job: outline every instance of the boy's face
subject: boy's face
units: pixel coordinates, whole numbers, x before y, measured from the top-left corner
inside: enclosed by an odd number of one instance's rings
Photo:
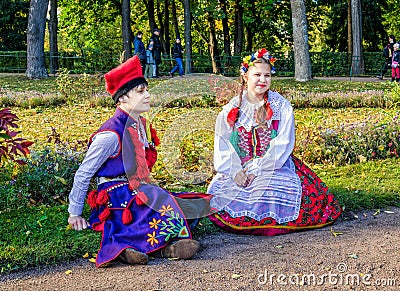
[[[134,88],[133,88],[124,95],[120,97],[121,105],[122,109],[136,116],[140,115],[142,113],[146,112],[150,110],[150,96],[147,85],[140,85]]]

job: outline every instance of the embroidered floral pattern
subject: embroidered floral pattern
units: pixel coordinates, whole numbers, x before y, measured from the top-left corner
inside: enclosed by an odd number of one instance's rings
[[[168,212],[173,210],[173,208],[169,205],[167,206],[163,205],[161,209],[158,211],[162,214],[160,215],[163,216]]]
[[[150,228],[156,230],[147,234],[149,238],[147,240],[151,245],[158,244],[159,240],[168,241],[173,238],[190,238],[190,233],[186,226],[185,220],[181,217],[179,213],[177,212],[169,205],[162,205],[161,209],[158,210],[162,218],[160,219],[153,218],[149,223]]]
[[[153,228],[157,230],[158,229],[158,225],[161,221],[160,219],[156,220],[154,217],[153,220],[150,222],[149,223],[150,228]]]
[[[159,241],[157,240],[155,231],[153,231],[151,235],[150,233],[148,234],[147,234],[149,238],[147,239],[147,243],[148,241],[153,247],[154,243],[157,244],[158,244]]]

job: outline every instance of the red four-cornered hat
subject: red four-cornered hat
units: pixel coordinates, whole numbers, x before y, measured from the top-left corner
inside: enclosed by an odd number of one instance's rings
[[[111,94],[113,99],[117,102],[119,97],[125,94],[133,88],[143,83],[148,84],[142,73],[142,68],[138,56],[134,56],[123,63],[117,67],[113,69],[104,75],[106,83],[106,90]]]

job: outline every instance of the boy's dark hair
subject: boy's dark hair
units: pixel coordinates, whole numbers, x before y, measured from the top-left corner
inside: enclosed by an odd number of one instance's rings
[[[143,35],[143,32],[142,31],[138,31],[136,34],[136,36],[141,35]]]

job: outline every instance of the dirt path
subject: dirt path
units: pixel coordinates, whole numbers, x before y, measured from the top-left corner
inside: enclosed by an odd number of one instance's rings
[[[91,263],[84,259],[71,263],[31,270],[0,277],[0,290],[218,290],[400,290],[400,208],[389,208],[374,216],[373,210],[355,214],[359,218],[341,219],[332,227],[333,232],[344,234],[333,235],[330,227],[321,229],[273,237],[263,237],[236,235],[223,232],[199,239],[204,247],[194,259],[185,261],[172,261],[165,259],[155,259],[145,266],[132,266],[117,264],[107,268],[98,269]],[[66,274],[69,269],[72,273]]]

